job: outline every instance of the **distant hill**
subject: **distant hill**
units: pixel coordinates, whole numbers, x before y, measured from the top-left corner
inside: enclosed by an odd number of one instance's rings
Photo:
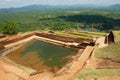
[[[12,7],[10,8],[4,8],[0,9],[0,11],[4,12],[15,11],[20,11],[33,10],[46,9],[59,9],[57,8],[64,9],[69,9],[80,8],[84,8],[87,9],[85,8],[90,9],[96,8],[97,10],[97,8],[104,9],[104,8],[107,9],[120,9],[120,4],[116,4],[111,6],[103,6],[93,5],[85,4],[87,5],[83,5],[77,4],[79,5],[53,5],[55,6],[51,5],[31,5],[17,8]]]
[[[4,8],[0,9],[0,11],[8,12],[11,11],[22,11],[26,10],[24,11],[29,10],[34,10],[43,9],[47,9],[54,8],[54,6],[46,5],[28,5],[30,6],[26,6],[17,8],[12,7],[10,8]]]
[[[120,4],[114,4],[116,5],[111,5],[110,8],[115,9],[119,9],[120,11]]]
[[[68,9],[77,8],[98,8],[102,6],[92,5],[88,5],[90,4],[86,5],[53,5],[55,6],[51,5],[31,5],[17,8],[11,7],[13,8],[4,8],[0,9],[0,11],[6,12],[13,11],[21,11],[26,10],[24,11],[29,10],[33,10],[46,9],[59,9],[57,8],[66,9],[70,8]]]

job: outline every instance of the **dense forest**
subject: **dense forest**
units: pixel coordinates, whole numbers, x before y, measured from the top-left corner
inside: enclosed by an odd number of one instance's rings
[[[37,30],[42,30],[46,29],[55,30],[63,30],[71,28],[80,29],[85,29],[93,31],[108,31],[113,29],[116,30],[120,29],[120,12],[119,10],[103,9],[82,9],[77,8],[71,9],[57,9],[53,8],[55,9],[44,9],[36,10],[18,11],[4,11],[0,12],[0,32],[2,32],[6,23],[7,22],[11,22],[15,23],[18,29],[17,31],[20,32],[30,31]]]

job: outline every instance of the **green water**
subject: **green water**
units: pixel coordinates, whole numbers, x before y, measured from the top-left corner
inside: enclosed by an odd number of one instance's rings
[[[43,59],[44,65],[45,65],[52,68],[52,67],[56,67],[56,65],[59,69],[60,68],[64,65],[69,61],[69,58],[65,58],[68,56],[73,55],[77,53],[77,50],[63,47],[62,46],[54,45],[49,43],[34,39],[35,40],[33,40],[30,42],[28,42],[30,43],[24,46],[26,47],[21,50],[17,50],[19,51],[15,52],[16,55],[16,53],[21,55],[18,57],[23,57],[25,55],[30,53],[31,52],[35,52],[35,56],[36,54],[42,61]],[[11,57],[10,58],[14,60],[13,57],[14,55]],[[34,59],[33,62],[35,63],[37,62],[34,62]],[[18,62],[20,61],[19,59]],[[11,52],[10,54],[12,54]]]
[[[59,66],[64,63],[66,62],[66,58],[65,60],[64,57],[70,54],[72,54],[76,53],[76,51],[72,49],[67,48],[55,45],[45,42],[39,40],[35,40],[30,44],[21,52],[23,56],[24,55],[27,54],[27,53],[32,51],[33,53],[34,51],[37,52],[38,56],[44,60],[46,65],[49,66]],[[53,59],[49,61],[48,60],[48,59]],[[62,62],[61,60],[62,58]]]

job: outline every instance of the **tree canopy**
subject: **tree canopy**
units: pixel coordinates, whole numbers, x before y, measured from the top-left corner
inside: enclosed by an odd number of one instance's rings
[[[77,8],[73,9],[57,9],[39,10],[21,11],[16,11],[0,12],[0,25],[3,23],[7,21],[16,22],[17,26],[19,32],[24,32],[28,31],[41,30],[47,29],[54,30],[64,30],[72,28],[77,29],[90,30],[95,31],[93,30],[102,31],[108,31],[113,29],[116,30],[120,29],[120,12],[119,10],[99,9],[82,9]],[[16,29],[12,31],[6,30],[5,33],[16,33]],[[2,30],[1,25],[0,28],[0,32],[2,32]],[[14,25],[13,23],[12,25]]]
[[[3,30],[3,34],[17,34],[17,26],[15,22],[6,22],[5,24],[4,22]]]

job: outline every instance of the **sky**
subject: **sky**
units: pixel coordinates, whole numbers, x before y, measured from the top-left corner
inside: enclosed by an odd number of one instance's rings
[[[0,8],[4,8],[17,7],[25,6],[30,5],[36,4],[49,5],[73,5],[78,4],[85,5],[83,4],[96,5],[105,5],[106,6],[114,4],[120,4],[120,0],[0,0]]]

